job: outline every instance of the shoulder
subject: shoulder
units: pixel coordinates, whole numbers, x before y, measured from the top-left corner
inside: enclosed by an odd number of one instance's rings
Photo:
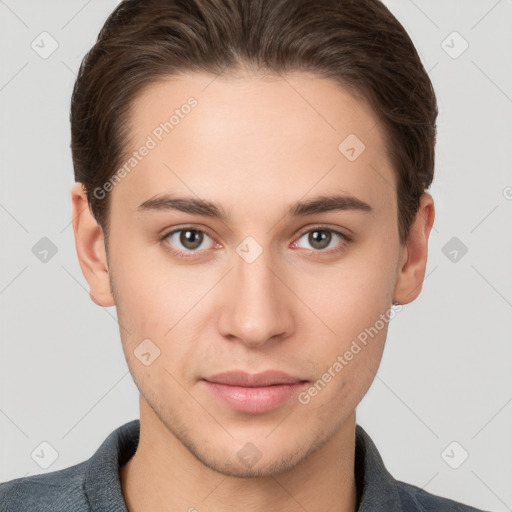
[[[355,461],[356,479],[361,490],[360,510],[391,510],[403,512],[486,512],[466,504],[432,494],[414,485],[395,479],[385,466],[381,456],[374,442],[361,425],[356,424],[356,442]]]
[[[108,510],[109,512],[126,511],[119,473],[119,467],[132,457],[138,445],[139,433],[139,420],[135,419],[113,430],[90,458],[72,466],[63,469],[27,477],[17,478],[0,484],[0,512],[90,512],[93,507],[97,510]]]
[[[397,489],[402,503],[403,511],[408,512],[484,512],[484,511],[456,501],[429,493],[422,489],[414,485],[399,481],[397,481]]]
[[[0,484],[0,512],[67,512],[71,510],[75,512],[84,512],[90,510],[83,488],[84,474],[87,462],[83,462],[64,469],[27,477],[17,478]]]

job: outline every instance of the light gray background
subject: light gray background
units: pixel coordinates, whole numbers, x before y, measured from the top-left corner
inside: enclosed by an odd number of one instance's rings
[[[433,81],[440,107],[435,181],[431,191],[436,203],[436,219],[430,241],[429,263],[422,294],[392,321],[383,360],[377,378],[358,410],[358,421],[371,434],[393,476],[433,492],[492,511],[512,510],[512,349],[511,338],[512,298],[512,30],[512,1],[387,0],[388,6],[409,32]],[[0,216],[2,239],[0,286],[1,327],[0,378],[0,481],[64,468],[89,458],[113,429],[138,416],[138,393],[128,372],[120,344],[115,308],[100,308],[91,301],[75,252],[71,220],[70,190],[74,181],[70,151],[69,108],[71,92],[78,66],[116,2],[101,0],[24,1],[0,0],[1,38],[0,94],[1,114],[0,156],[2,177]],[[58,49],[45,60],[30,47],[45,30],[58,42]],[[58,458],[45,470],[31,456],[44,440],[58,452]],[[45,263],[36,258],[31,249],[44,236],[56,245],[58,252]],[[453,236],[469,248],[467,253],[453,262],[442,250]],[[464,449],[470,456],[458,469],[450,468],[461,460]],[[465,44],[455,31],[470,45],[464,53],[454,58]]]

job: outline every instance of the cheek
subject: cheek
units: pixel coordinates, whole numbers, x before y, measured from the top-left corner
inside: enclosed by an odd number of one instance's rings
[[[392,245],[382,239],[373,244],[369,243],[362,245],[347,257],[334,269],[324,270],[322,275],[308,276],[303,282],[302,292],[308,303],[325,325],[315,319],[314,331],[318,333],[319,343],[316,350],[310,355],[319,363],[322,373],[318,375],[315,408],[335,402],[339,408],[355,407],[366,393],[374,378],[381,360],[390,319],[396,314],[391,308],[392,294],[395,280],[396,256]]]
[[[356,246],[336,263],[319,267],[312,272],[304,272],[300,279],[296,279],[296,293],[323,322],[324,326],[317,320],[322,336],[330,337],[342,344],[357,336],[362,330],[373,325],[380,316],[388,311],[391,304],[396,277],[396,262],[397,254],[392,244],[387,241],[380,239]]]
[[[181,265],[172,262],[170,256],[157,244],[132,243],[133,237],[126,236],[118,239],[116,247],[123,247],[112,255],[112,270],[117,301],[116,305],[123,341],[127,354],[132,354],[142,340],[149,337],[161,350],[161,362],[172,347],[173,363],[193,348],[201,322],[193,322],[194,318],[206,316],[201,307],[208,303],[204,299],[211,288],[212,278],[212,271],[201,266]]]
[[[176,286],[166,272],[156,254],[156,246],[144,245],[143,241],[135,242],[136,238],[118,229],[116,233],[116,239],[112,241],[111,265],[111,276],[115,290],[118,317],[124,328],[122,332],[139,336],[148,333],[154,334],[162,332],[165,326],[159,327],[159,323],[166,324],[166,331],[172,320],[169,316],[169,311],[174,311],[173,307],[178,300],[179,295],[176,291]]]

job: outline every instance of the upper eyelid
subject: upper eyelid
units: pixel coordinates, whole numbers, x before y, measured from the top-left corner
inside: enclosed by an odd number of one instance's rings
[[[300,234],[296,236],[302,237],[305,234],[315,230],[322,231],[329,231],[342,236],[348,239],[348,235],[347,235],[340,230],[326,226],[319,225],[312,228],[305,229],[304,231],[300,231]]]
[[[210,238],[214,239],[215,237],[210,234],[208,230],[204,228],[200,228],[189,225],[186,225],[181,227],[175,228],[171,230],[162,236],[164,238],[168,236],[177,232],[182,231],[189,229],[193,231],[198,231],[207,234]],[[338,229],[334,228],[324,225],[318,225],[313,227],[301,230],[297,236],[301,236],[311,231],[317,230],[321,230],[330,231],[344,236],[348,238],[348,235],[347,235]]]

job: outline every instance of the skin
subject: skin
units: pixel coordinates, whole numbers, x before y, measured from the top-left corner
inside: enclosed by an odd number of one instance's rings
[[[135,456],[120,469],[123,493],[130,512],[191,510],[302,511],[355,511],[357,506],[354,474],[355,410],[374,379],[384,347],[388,324],[306,405],[293,397],[273,411],[257,414],[237,412],[210,395],[201,379],[222,371],[237,369],[253,373],[275,368],[315,383],[364,330],[372,325],[395,304],[408,304],[420,294],[425,273],[429,235],[434,219],[433,197],[424,193],[406,245],[399,244],[395,179],[377,117],[369,107],[331,81],[304,73],[267,78],[248,72],[238,78],[213,77],[205,74],[187,74],[150,85],[136,98],[130,122],[131,151],[140,147],[158,124],[193,95],[199,103],[111,192],[111,225],[108,260],[103,232],[92,216],[80,182],[72,188],[73,222],[77,253],[93,301],[100,306],[116,305],[124,354],[140,395],[140,442]],[[218,202],[231,216],[227,221],[179,211],[138,211],[139,204],[164,192]],[[371,212],[352,210],[330,211],[302,217],[283,216],[292,203],[334,193],[353,195],[373,207]],[[199,250],[180,243],[179,233],[161,241],[163,236],[185,225],[206,232]],[[341,141],[353,132],[367,147],[353,163],[337,149]],[[161,355],[146,367],[133,352],[146,337],[159,347]],[[263,249],[259,257],[249,264],[235,251],[246,236],[252,236]],[[308,235],[321,227],[353,237],[350,243],[333,234],[327,249],[318,248]],[[236,453],[249,441],[263,454],[253,466],[244,465]],[[188,258],[168,252],[168,247],[196,256]]]

